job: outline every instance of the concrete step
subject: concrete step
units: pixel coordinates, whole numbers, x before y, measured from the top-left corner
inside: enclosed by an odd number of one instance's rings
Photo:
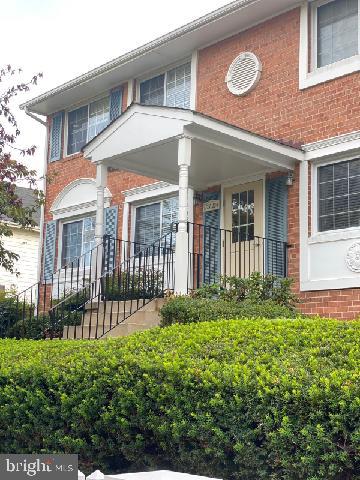
[[[64,329],[63,334],[63,339],[86,339],[109,338],[121,337],[129,335],[133,333],[146,330],[154,327],[154,326],[147,324],[122,323],[116,326],[112,325],[113,329],[109,324],[104,325],[92,326],[70,326]]]
[[[85,307],[85,311],[93,311],[95,310],[101,312],[110,312],[114,313],[118,312],[125,313],[133,312],[140,308],[147,311],[158,311],[163,305],[166,299],[160,298],[149,301],[148,299],[131,300],[123,301],[109,301],[97,303],[97,302],[88,303]],[[145,305],[142,306],[143,302],[146,302]]]
[[[104,324],[113,325],[121,323],[130,321],[136,324],[148,324],[152,326],[158,325],[160,320],[159,313],[155,311],[140,310],[130,315],[130,313],[126,313],[125,315],[122,313],[117,314],[116,312],[108,313],[86,312],[82,322],[84,326],[99,324]]]
[[[94,308],[88,308],[85,313],[81,325],[75,326],[70,326],[65,328],[63,334],[63,338],[71,339],[78,338],[98,338],[103,336],[110,337],[125,336],[135,332],[144,330],[158,326],[160,322],[159,310],[164,303],[166,299],[155,299],[139,310],[133,313],[120,311],[116,310],[111,312],[101,304],[98,306],[98,310]],[[116,302],[124,306],[124,302]]]

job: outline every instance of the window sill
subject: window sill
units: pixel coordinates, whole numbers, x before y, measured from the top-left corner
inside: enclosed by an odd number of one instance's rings
[[[355,227],[351,228],[339,230],[335,230],[324,232],[319,232],[310,237],[307,244],[314,244],[339,241],[351,239],[360,239],[360,227]]]
[[[300,77],[300,84],[299,86],[301,90],[338,78],[345,76],[355,72],[360,71],[360,54],[352,57],[348,58],[327,66],[317,69]]]

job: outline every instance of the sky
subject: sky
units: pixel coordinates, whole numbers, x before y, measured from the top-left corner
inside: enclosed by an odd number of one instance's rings
[[[28,160],[21,160],[28,166],[37,170],[39,177],[43,174],[43,162],[45,134],[45,128],[19,110],[18,105],[122,54],[129,51],[230,2],[230,0],[183,0],[176,2],[169,0],[140,0],[134,1],[108,0],[0,0],[1,21],[0,40],[0,66],[9,64],[22,70],[21,79],[26,82],[34,73],[43,72],[43,77],[36,87],[32,87],[30,92],[18,97],[14,109],[21,132],[18,146],[37,145],[36,155]],[[4,90],[1,86],[0,93]]]

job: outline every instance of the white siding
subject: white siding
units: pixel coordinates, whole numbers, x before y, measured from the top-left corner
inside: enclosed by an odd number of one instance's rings
[[[38,231],[33,231],[16,228],[13,228],[13,237],[4,237],[2,238],[5,248],[6,248],[21,256],[16,263],[16,270],[20,272],[19,277],[6,271],[0,267],[0,285],[4,285],[6,289],[10,289],[13,285],[19,293],[27,288],[37,282],[38,257],[38,253],[40,234]]]

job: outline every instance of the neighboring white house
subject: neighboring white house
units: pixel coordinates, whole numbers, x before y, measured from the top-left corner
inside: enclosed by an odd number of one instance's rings
[[[31,229],[24,229],[13,223],[7,222],[12,228],[13,236],[1,238],[5,248],[19,255],[19,258],[15,265],[15,267],[19,274],[11,273],[0,267],[0,290],[7,290],[14,289],[19,293],[27,288],[37,282],[38,270],[38,254],[40,238],[40,230],[39,226],[40,220],[40,208],[33,216],[37,226]],[[28,206],[33,205],[35,201],[33,193],[31,189],[18,186],[16,192],[23,202],[24,206]]]

